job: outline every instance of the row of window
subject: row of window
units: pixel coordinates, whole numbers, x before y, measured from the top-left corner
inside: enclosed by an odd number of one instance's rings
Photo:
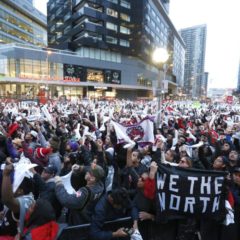
[[[0,22],[0,31],[4,32],[17,38],[23,41],[38,45],[42,46],[45,45],[41,40],[43,39],[39,39],[38,35],[34,36],[34,38],[30,35],[24,33],[20,31],[15,28],[13,28],[5,24]]]
[[[156,43],[160,46],[163,47],[165,43],[166,46],[167,40],[165,37],[157,37],[160,36],[156,34],[151,30],[150,29],[148,26],[145,26],[145,28],[146,32],[147,32],[151,35],[155,42]],[[148,44],[151,44],[151,40],[147,38],[146,41],[147,39]]]
[[[118,32],[118,25],[110,22],[106,22],[106,28],[110,30],[112,30],[116,32]],[[120,26],[120,30],[119,28],[120,33],[128,35],[132,34],[131,33],[130,29],[124,26]]]
[[[121,63],[121,54],[119,53],[107,51],[101,49],[97,49],[91,48],[81,47],[83,48],[78,49],[76,53],[80,56],[83,57],[100,60],[113,62],[120,63]]]
[[[32,20],[19,12],[18,10],[10,7],[6,4],[1,1],[1,6],[2,6],[10,12],[14,14],[11,14],[15,16],[19,16],[19,18],[24,19],[26,21],[25,24],[28,22],[28,23],[32,23]],[[6,12],[7,14],[7,11]]]
[[[107,0],[107,1],[117,4],[119,4],[119,1],[120,1],[120,6],[125,7],[123,8],[131,9],[131,5],[129,1],[124,0]]]
[[[14,42],[14,40],[8,37],[7,37],[0,33],[0,44],[5,43],[10,43]]]
[[[29,18],[28,18],[20,13],[20,12],[8,7],[8,6],[3,3],[0,5],[8,10],[4,10],[3,8],[0,8],[0,18],[27,32],[34,35],[34,37],[38,38],[39,41],[43,43],[43,45],[47,45],[47,35],[45,29],[40,26],[36,24]],[[10,11],[11,11],[11,13],[7,12]]]
[[[120,15],[119,14],[116,10],[110,8],[106,8],[106,11],[107,15],[111,16],[115,18],[118,18],[120,16],[120,19],[125,21],[130,22],[130,20],[131,20],[129,15],[124,13],[120,13]]]
[[[118,39],[114,37],[110,36],[106,36],[106,42],[109,43],[114,44],[118,44]],[[122,46],[126,47],[130,47],[130,42],[126,40],[122,39],[119,39],[119,45]]]
[[[123,7],[129,9],[131,8],[131,5],[129,1],[125,0],[106,0],[112,3],[119,4]],[[75,5],[76,7],[81,1],[85,1],[83,0],[76,0]],[[50,5],[50,10],[54,8],[53,7],[56,5],[54,3]]]

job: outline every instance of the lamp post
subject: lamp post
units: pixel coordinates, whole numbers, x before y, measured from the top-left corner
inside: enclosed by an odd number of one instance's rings
[[[164,74],[163,79],[164,81],[166,77],[167,67],[165,64],[169,57],[169,55],[166,49],[164,48],[156,48],[153,53],[152,58],[152,59],[155,63],[160,64],[160,63],[164,64],[163,67],[163,72]],[[156,120],[157,128],[159,127],[161,118],[161,104],[162,88],[161,84],[162,82],[160,77],[157,82],[156,92],[157,100],[157,118]]]
[[[51,50],[47,50],[46,63],[47,70],[46,73],[47,77],[46,78],[47,83],[51,78],[50,75],[51,75],[51,71],[48,69],[50,68],[49,61],[49,57],[52,53],[52,52]],[[49,97],[49,89],[48,82],[45,86],[45,90],[47,95],[47,100]]]

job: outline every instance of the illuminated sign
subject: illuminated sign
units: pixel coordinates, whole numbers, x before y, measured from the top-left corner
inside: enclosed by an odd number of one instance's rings
[[[83,67],[76,65],[68,64],[64,64],[64,69],[63,67],[64,73],[64,81],[71,82],[78,82],[83,81],[84,77],[85,69]]]
[[[59,80],[63,80],[62,77],[54,76],[53,77],[47,76],[43,76],[39,75],[41,76],[30,75],[20,74],[18,77],[18,78],[23,79],[39,80],[51,80],[55,81],[54,80],[58,81]]]
[[[116,84],[121,84],[121,71],[113,70],[105,70],[105,83]]]

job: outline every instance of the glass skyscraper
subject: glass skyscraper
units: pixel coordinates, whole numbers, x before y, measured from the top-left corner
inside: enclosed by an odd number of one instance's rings
[[[198,98],[204,95],[206,96],[207,88],[206,90],[207,82],[207,74],[204,73],[205,57],[206,43],[206,39],[207,29],[206,25],[199,25],[179,30],[184,41],[186,46],[185,64],[184,73],[184,93],[188,95],[189,97]]]

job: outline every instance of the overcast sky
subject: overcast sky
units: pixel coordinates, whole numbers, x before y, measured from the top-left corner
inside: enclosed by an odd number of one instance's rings
[[[240,0],[170,0],[170,17],[177,30],[182,28],[189,27],[196,25],[205,24],[207,25],[207,40],[205,64],[205,71],[209,72],[209,87],[231,88],[236,87],[237,83],[238,70],[240,59],[240,16],[239,12],[240,8]],[[35,0],[35,6],[41,11],[46,14],[46,4],[47,0]]]

